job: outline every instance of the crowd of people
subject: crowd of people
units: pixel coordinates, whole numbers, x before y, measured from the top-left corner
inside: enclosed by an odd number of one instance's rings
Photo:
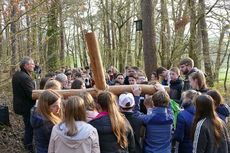
[[[30,152],[45,153],[79,152],[84,153],[172,153],[230,153],[230,142],[227,127],[228,117],[230,114],[230,108],[224,101],[222,95],[216,90],[209,89],[206,84],[205,74],[200,70],[194,67],[194,61],[190,58],[185,58],[181,60],[178,67],[174,67],[168,70],[163,67],[159,67],[156,71],[152,73],[150,81],[147,78],[145,72],[134,66],[127,66],[124,74],[119,72],[115,67],[111,66],[105,73],[106,82],[109,86],[116,85],[132,85],[132,93],[125,92],[120,95],[115,95],[108,91],[100,91],[97,97],[93,97],[87,92],[83,90],[76,96],[71,96],[65,99],[54,90],[83,89],[90,88],[95,86],[94,76],[89,67],[72,69],[68,68],[63,68],[55,73],[46,73],[37,86],[30,75],[34,70],[34,62],[32,58],[28,57],[24,57],[21,61],[20,65],[21,71],[15,73],[12,79],[13,91],[13,105],[15,113],[23,116],[25,128],[24,143],[24,148]],[[143,93],[138,84],[147,84],[156,87],[156,92],[151,95]],[[32,100],[32,90],[37,88],[44,90],[37,101]],[[164,86],[169,86],[170,90],[166,91]],[[183,79],[180,71],[184,75]]]

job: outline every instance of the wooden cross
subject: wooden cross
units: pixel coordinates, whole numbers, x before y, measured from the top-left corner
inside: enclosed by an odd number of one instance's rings
[[[125,92],[129,92],[132,93],[132,91],[131,87],[135,85],[125,85],[113,86],[109,86],[106,84],[105,77],[104,73],[103,66],[100,53],[98,42],[96,38],[96,35],[92,32],[93,33],[88,33],[85,35],[87,42],[89,53],[92,69],[94,75],[96,88],[80,89],[60,90],[56,90],[57,92],[65,98],[76,95],[80,92],[85,91],[89,92],[93,97],[96,97],[99,91],[101,90],[103,91],[104,90],[109,91],[115,94],[115,95],[119,95]],[[147,94],[152,94],[156,92],[156,90],[154,86],[152,85],[137,85],[142,89],[142,93]],[[32,94],[32,98],[34,99],[38,99],[40,95],[44,90],[33,90]],[[164,88],[167,90],[169,90],[168,86]]]

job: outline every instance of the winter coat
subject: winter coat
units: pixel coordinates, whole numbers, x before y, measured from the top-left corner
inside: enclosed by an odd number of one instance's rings
[[[171,80],[170,83],[170,94],[169,92],[170,99],[171,99],[178,103],[179,105],[180,103],[181,98],[183,83],[183,81],[179,76],[178,79],[174,81],[175,80]]]
[[[144,140],[143,149],[145,153],[171,153],[171,136],[172,126],[174,118],[173,111],[170,103],[168,108],[162,107],[154,107],[152,111],[152,114],[148,115],[141,114],[139,111],[139,97],[135,97],[135,105],[134,112],[137,117],[142,119],[143,123],[146,128],[145,136]]]
[[[176,129],[174,133],[174,139],[179,142],[179,145],[177,149],[176,147],[178,153],[192,153],[192,144],[190,134],[193,121],[195,113],[195,107],[191,105],[191,101],[187,101],[189,102],[183,103],[184,109],[185,110],[181,111],[177,117],[177,124]]]
[[[99,114],[100,117],[97,117],[89,122],[90,124],[96,128],[98,132],[99,138],[100,149],[101,153],[134,153],[135,151],[135,142],[133,133],[129,124],[129,127],[127,123],[127,138],[129,142],[128,147],[129,148],[121,148],[119,144],[117,143],[117,139],[115,135],[112,130],[112,127],[109,115],[106,115],[100,116],[100,113]]]
[[[221,134],[221,142],[219,147],[217,146],[216,141],[214,134],[213,127],[211,120],[208,118],[204,118],[197,123],[194,136],[193,147],[193,153],[230,153],[230,142],[227,130],[224,123],[223,124],[224,130]]]
[[[43,118],[39,113],[35,112],[35,108],[34,106],[31,110],[31,119],[30,117],[31,126],[33,127],[33,131],[35,143],[36,149],[36,153],[47,153],[48,151],[48,147],[51,134],[52,128],[53,128],[53,124],[49,121],[48,120]]]
[[[195,67],[191,69],[185,76],[184,83],[182,91],[186,91],[187,90],[192,89],[190,85],[189,79],[189,75],[194,72],[198,71],[199,70]]]
[[[230,113],[230,108],[227,104],[223,104],[225,105],[222,105],[216,108],[216,111],[220,119],[221,118],[226,124],[227,122],[227,117],[229,117]]]
[[[34,88],[33,80],[32,79],[29,73],[24,69],[23,68],[20,72],[16,72],[13,76],[12,80],[13,94],[13,108],[15,113],[21,115],[29,115],[30,113],[30,109],[34,106],[35,102],[35,100],[32,100],[32,91]]]
[[[67,136],[66,133],[68,130],[65,124],[63,123],[58,124],[54,126],[52,132],[49,144],[49,148],[48,152],[51,153],[77,153],[100,153],[99,142],[97,130],[94,127],[87,123],[82,121],[75,121],[78,131],[78,133],[74,136]]]
[[[143,125],[143,123],[141,119],[135,116],[133,112],[122,112],[125,116],[129,122],[131,126],[133,129],[135,141],[135,153],[142,153],[142,146],[140,140],[141,139],[140,136],[141,128]]]

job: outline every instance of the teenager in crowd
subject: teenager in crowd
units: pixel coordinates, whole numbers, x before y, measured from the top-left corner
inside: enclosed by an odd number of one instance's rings
[[[75,79],[72,84],[71,87],[71,89],[86,89],[85,84],[81,79]]]
[[[224,101],[222,95],[216,90],[209,90],[207,93],[207,95],[210,95],[213,99],[214,100],[216,113],[218,114],[219,118],[221,118],[226,124],[227,122],[227,117],[229,117],[230,113],[230,109],[228,105],[223,103],[225,102]]]
[[[31,110],[31,116],[30,121],[33,128],[35,144],[37,153],[47,153],[48,151],[48,147],[51,133],[53,126],[57,124],[62,121],[62,107],[61,96],[56,92],[52,90],[46,90],[40,95],[38,104],[37,108],[33,107]]]
[[[84,102],[86,110],[86,121],[88,122],[90,121],[98,115],[98,112],[96,108],[96,105],[93,98],[90,93],[86,92],[81,92],[77,95],[80,97],[84,100]]]
[[[190,58],[185,58],[181,60],[179,64],[180,64],[180,69],[183,74],[184,75],[185,75],[184,83],[183,87],[183,91],[185,91],[193,88],[190,86],[189,77],[190,74],[197,71],[198,70],[195,66],[194,68],[194,61]]]
[[[166,68],[162,67],[158,67],[156,71],[158,78],[159,76],[163,77],[162,85],[164,85],[169,86],[170,84],[170,79],[171,81],[170,77],[170,73]]]
[[[98,96],[97,100],[98,104],[98,108],[100,113],[92,120],[89,123],[94,126],[97,130],[99,135],[99,139],[100,149],[101,153],[112,153],[116,152],[123,153],[134,153],[135,151],[135,142],[133,132],[131,127],[129,123],[125,118],[119,111],[116,99],[114,95],[110,92],[101,92]]]
[[[49,145],[49,153],[61,153],[65,152],[72,153],[100,153],[98,134],[96,129],[92,126],[90,124],[86,123],[86,111],[83,99],[77,96],[74,96],[69,98],[65,108],[65,114],[64,121],[54,126],[52,132]]]
[[[180,103],[181,98],[183,83],[183,81],[180,76],[180,72],[178,68],[174,67],[175,68],[171,68],[170,71],[170,80],[171,78],[170,85],[170,94],[169,92],[170,99],[171,99],[178,103],[179,105]]]
[[[218,116],[215,111],[215,106],[212,98],[208,95],[201,95],[197,97],[195,102],[196,110],[195,116],[192,127],[192,133],[191,137],[193,141],[193,153],[228,153],[230,149],[230,143],[228,133],[224,123]]]
[[[140,113],[139,110],[139,96],[141,92],[140,88],[137,86],[132,88],[135,98],[135,107],[134,111],[137,116],[137,117],[141,118],[146,129],[143,147],[143,151],[146,153],[153,153],[151,152],[158,153],[171,153],[171,136],[173,120],[174,120],[173,111],[170,104],[170,99],[168,94],[164,91],[157,91],[157,92],[153,94],[152,99],[154,106],[154,107],[151,114],[149,115],[145,115]]]
[[[196,90],[188,90],[182,93],[182,107],[185,109],[179,113],[177,117],[177,121],[176,128],[174,134],[174,140],[176,140],[179,144],[176,149],[177,151],[175,152],[180,153],[192,153],[192,142],[190,141],[191,135],[190,137],[191,129],[195,113],[195,108],[193,100],[194,99],[199,95],[200,95],[200,93],[195,91]]]
[[[197,91],[203,93],[201,94],[205,94],[207,93],[209,89],[207,87],[206,83],[206,79],[202,71],[198,70],[197,71],[190,74],[189,77],[189,81],[192,88],[193,89]]]
[[[142,145],[140,141],[141,139],[141,129],[143,125],[143,124],[142,120],[134,115],[133,111],[132,111],[135,106],[135,101],[133,95],[130,93],[124,93],[119,96],[119,107],[121,111],[125,116],[131,125],[133,129],[135,140],[135,153],[142,153]]]

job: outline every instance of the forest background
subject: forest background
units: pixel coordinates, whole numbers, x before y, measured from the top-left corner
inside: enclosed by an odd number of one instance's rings
[[[149,78],[152,71],[156,70],[157,66],[163,66],[169,69],[174,66],[178,66],[180,60],[185,57],[190,57],[195,61],[195,66],[204,71],[207,75],[207,81],[210,87],[217,89],[229,100],[230,96],[230,80],[229,75],[230,51],[229,47],[230,35],[230,1],[226,0],[116,0],[0,0],[0,105],[8,105],[10,112],[11,127],[1,127],[0,136],[0,144],[1,152],[24,152],[22,148],[21,142],[23,131],[23,126],[21,117],[14,114],[12,110],[12,92],[11,81],[12,75],[18,68],[20,60],[23,56],[31,56],[37,62],[39,62],[42,68],[42,75],[48,72],[54,72],[62,67],[84,67],[90,64],[85,37],[86,32],[95,32],[97,35],[103,62],[105,69],[112,65],[118,68],[119,72],[124,72],[124,67],[128,65],[136,66],[145,71]],[[138,32],[136,24],[138,20],[142,20],[142,30]]]

